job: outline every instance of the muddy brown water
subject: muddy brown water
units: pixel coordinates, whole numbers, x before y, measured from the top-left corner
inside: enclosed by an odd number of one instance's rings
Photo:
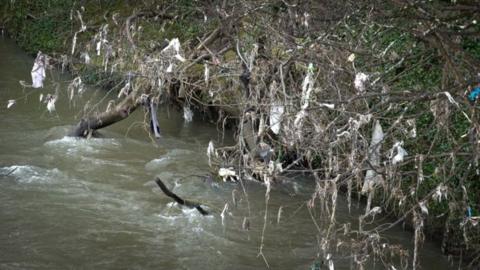
[[[23,89],[18,80],[29,81],[33,58],[21,51],[11,40],[0,38],[0,174],[12,173],[0,178],[0,269],[265,269],[265,262],[258,255],[265,211],[265,189],[261,184],[248,182],[245,186],[247,198],[239,185],[227,183],[211,183],[199,177],[208,173],[206,148],[210,140],[221,141],[221,135],[214,126],[199,119],[185,125],[180,113],[164,108],[158,111],[162,137],[157,144],[152,142],[141,125],[144,115],[140,110],[128,119],[102,131],[104,138],[80,140],[63,136],[82,113],[84,102],[90,101],[91,105],[104,96],[106,91],[89,87],[77,103],[69,103],[66,96],[66,82],[72,79],[57,71],[48,71],[44,89]],[[264,244],[264,254],[272,269],[310,269],[318,252],[318,232],[305,205],[315,186],[307,177],[295,176],[287,186],[274,187],[270,198]],[[214,214],[207,217],[201,216],[194,210],[180,208],[163,195],[152,180],[158,175],[178,194],[203,203]],[[423,245],[421,257],[422,269],[452,269],[436,245],[427,242]],[[39,95],[56,92],[54,82],[60,82],[60,97],[54,114],[48,112],[45,105],[39,102]],[[388,231],[388,240],[411,248],[413,235],[398,228]],[[345,221],[352,219],[343,200],[338,206],[337,220]],[[350,269],[352,258],[334,258],[335,269]],[[243,217],[250,217],[250,231],[242,230]],[[378,262],[370,265],[370,269],[384,269],[384,265]],[[9,99],[16,99],[16,104],[10,109],[5,108]],[[276,223],[279,207],[283,209],[280,225]],[[220,213],[227,202],[229,206],[222,220]],[[239,202],[234,205],[231,193],[236,193]]]

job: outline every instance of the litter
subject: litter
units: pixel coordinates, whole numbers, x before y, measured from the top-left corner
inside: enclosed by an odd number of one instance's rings
[[[480,86],[478,86],[474,88],[473,89],[469,94],[468,97],[469,100],[473,102],[474,101],[479,97],[480,93]]]
[[[8,109],[17,103],[16,102],[16,101],[12,99],[13,100],[8,100],[7,109]]]
[[[39,51],[36,58],[31,72],[32,80],[32,87],[35,88],[43,88],[43,82],[46,76],[45,72],[46,62],[46,56]]]
[[[367,74],[360,72],[355,75],[354,84],[355,89],[356,89],[360,92],[364,92],[366,89],[366,82],[368,81],[369,77]]]

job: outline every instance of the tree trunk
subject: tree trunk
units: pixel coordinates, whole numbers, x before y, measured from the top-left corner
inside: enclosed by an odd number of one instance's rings
[[[70,133],[69,136],[78,137],[86,137],[93,132],[97,130],[108,126],[127,118],[140,104],[140,100],[136,100],[132,92],[123,101],[110,111],[103,112],[93,116],[82,118],[78,124],[74,128]]]

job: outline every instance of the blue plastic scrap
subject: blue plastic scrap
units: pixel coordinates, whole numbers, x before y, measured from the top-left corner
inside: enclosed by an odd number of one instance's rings
[[[469,205],[467,208],[467,216],[468,218],[472,217],[472,209]]]
[[[480,94],[480,86],[475,87],[473,90],[472,90],[468,96],[468,99],[471,101],[475,101],[478,97]]]

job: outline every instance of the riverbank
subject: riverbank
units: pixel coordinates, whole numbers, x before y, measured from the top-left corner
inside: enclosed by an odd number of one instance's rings
[[[336,190],[344,188],[347,194],[362,194],[367,200],[364,218],[372,217],[376,206],[413,224],[416,245],[420,245],[424,230],[441,238],[446,252],[459,253],[477,264],[479,251],[478,227],[475,222],[480,210],[480,185],[478,181],[478,105],[470,103],[465,94],[470,80],[477,73],[480,51],[478,38],[463,35],[464,31],[478,31],[478,25],[472,22],[476,11],[461,12],[470,4],[414,4],[403,7],[393,3],[301,4],[290,6],[281,1],[268,3],[242,2],[212,6],[180,1],[176,6],[140,4],[127,1],[115,4],[86,2],[83,8],[68,1],[60,1],[56,4],[29,4],[25,2],[7,5],[2,19],[19,45],[33,54],[39,50],[50,55],[85,81],[107,85],[111,91],[119,92],[131,83],[133,96],[147,95],[160,103],[178,103],[187,119],[191,112],[204,113],[221,128],[226,122],[238,129],[235,147],[211,149],[215,165],[230,167],[235,174],[269,183],[287,171],[300,170],[316,177],[317,191],[310,202],[329,201],[325,206],[326,213],[335,213]],[[368,243],[373,231],[360,232],[358,241]],[[419,19],[421,9],[430,14],[429,24]],[[272,164],[260,155],[266,143]],[[448,17],[463,15],[462,19],[450,27]],[[450,31],[458,40],[451,43],[444,31]],[[336,242],[327,236],[326,251]]]

